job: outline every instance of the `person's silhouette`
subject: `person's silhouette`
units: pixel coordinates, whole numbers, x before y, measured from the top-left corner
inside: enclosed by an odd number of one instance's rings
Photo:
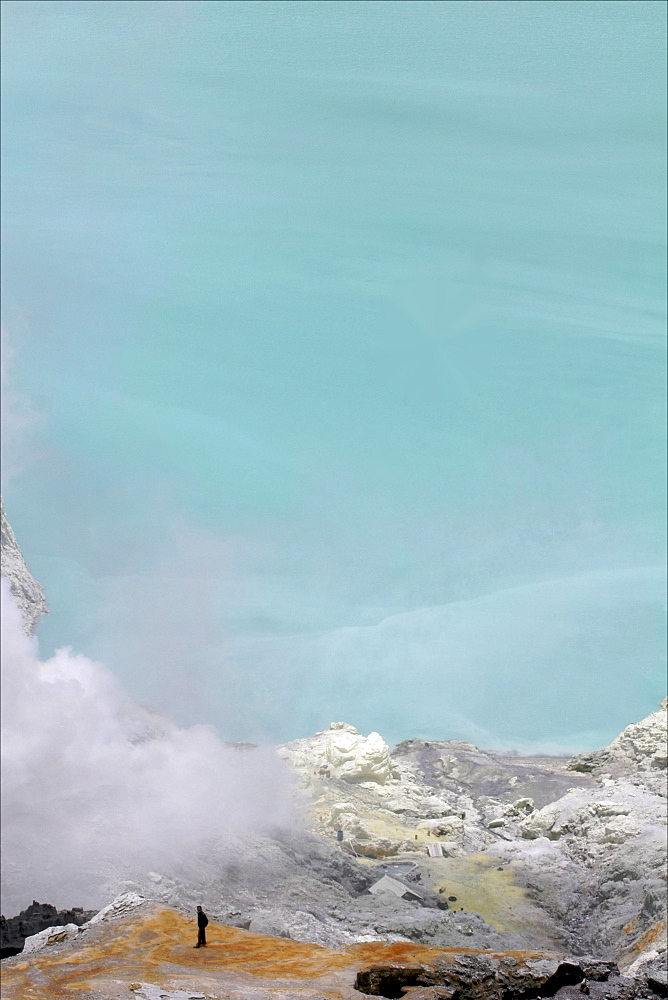
[[[194,947],[198,948],[207,945],[206,938],[206,933],[205,929],[208,924],[208,919],[201,906],[197,905],[198,938],[197,943]]]

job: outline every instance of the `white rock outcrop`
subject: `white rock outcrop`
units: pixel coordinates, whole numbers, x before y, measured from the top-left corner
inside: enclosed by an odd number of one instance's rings
[[[629,797],[631,787],[621,781],[606,789],[606,799],[601,796],[593,801],[582,790],[573,790],[560,799],[528,815],[518,826],[522,837],[530,839],[545,837],[550,840],[557,840],[570,835],[574,840],[592,848],[594,844],[621,843],[638,835],[641,828],[660,821],[661,816],[655,799],[647,796],[646,800],[638,800],[637,796]]]
[[[297,771],[311,804],[313,829],[345,854],[374,859],[410,857],[436,878],[441,870],[445,877],[481,885],[483,910],[497,896],[505,914],[524,906],[521,922],[525,944],[529,939],[528,925],[541,941],[621,956],[635,955],[645,940],[653,942],[665,913],[666,831],[665,786],[665,703],[659,711],[631,725],[605,749],[570,759],[495,755],[454,740],[443,744],[407,741],[391,752],[378,734],[361,735],[347,723],[335,723],[327,730],[279,748],[279,752]],[[523,896],[506,903],[507,879]],[[439,847],[444,860],[425,861],[433,846]]]
[[[107,920],[127,914],[146,902],[146,898],[141,894],[131,891],[127,891],[117,896],[112,902],[101,910],[86,924],[82,926],[94,925]]]
[[[135,996],[143,1000],[208,1000],[207,995],[199,990],[193,989],[184,990],[178,989],[167,989],[161,986],[149,983],[132,984],[129,988]]]
[[[605,781],[625,774],[630,776],[635,783],[665,797],[668,792],[666,773],[668,765],[668,722],[667,711],[668,699],[664,698],[659,709],[642,720],[626,727],[618,737],[602,750],[576,755],[569,766],[576,771],[588,771],[598,775]]]
[[[46,947],[55,945],[75,936],[79,933],[80,927],[73,923],[62,926],[49,927],[37,933],[26,938],[24,944],[22,954],[27,955],[40,951]]]
[[[326,759],[338,777],[349,782],[360,782],[371,781],[383,784],[388,780],[391,771],[390,748],[376,731],[365,737],[348,729],[330,729],[326,750]]]
[[[668,766],[668,735],[665,698],[660,709],[639,722],[629,725],[602,753],[607,758],[622,762],[629,767],[635,766],[642,768],[648,767],[664,769]]]
[[[0,515],[1,529],[0,552],[0,574],[9,580],[11,591],[22,613],[24,620],[24,631],[29,635],[33,635],[42,614],[48,613],[47,603],[42,586],[32,576],[27,566],[12,529],[6,518],[3,503],[0,497]]]

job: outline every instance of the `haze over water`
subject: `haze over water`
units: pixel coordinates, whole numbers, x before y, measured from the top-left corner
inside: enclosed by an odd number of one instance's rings
[[[653,2],[121,2],[23,2],[3,4],[3,328],[9,342],[4,491],[6,508],[32,572],[45,586],[52,612],[38,630],[44,655],[63,643],[106,662],[134,696],[183,722],[213,722],[225,738],[283,740],[311,733],[338,717],[395,741],[413,736],[469,739],[484,746],[580,749],[601,745],[656,707],[665,687],[665,5]]]

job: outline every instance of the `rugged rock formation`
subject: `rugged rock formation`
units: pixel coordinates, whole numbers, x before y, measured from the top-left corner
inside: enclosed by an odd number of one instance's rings
[[[69,924],[79,927],[95,915],[95,911],[86,911],[80,907],[75,907],[70,910],[57,910],[54,906],[33,901],[31,905],[17,916],[6,919],[3,915],[0,919],[0,957],[16,954],[22,951],[26,939],[43,931],[48,928],[54,928]]]
[[[373,732],[367,737],[360,735],[354,726],[341,722],[332,722],[328,730],[309,738],[294,741],[278,749],[279,753],[294,766],[323,778],[334,777],[351,784],[373,782],[383,786],[393,775],[389,747],[378,733]]]
[[[650,984],[622,976],[614,962],[603,962],[593,958],[566,958],[534,955],[519,952],[502,955],[455,955],[438,959],[433,963],[416,966],[389,965],[373,967],[359,972],[355,986],[364,995],[396,998],[406,996],[405,987],[425,987],[409,991],[411,998],[421,1000],[525,1000],[542,997],[554,997],[566,1000],[585,995],[602,1000],[631,1000],[635,998],[657,996]]]
[[[64,942],[101,923],[127,915],[145,902],[145,898],[135,893],[126,892],[120,895],[100,911],[86,911],[76,907],[71,910],[58,911],[52,906],[34,901],[29,908],[18,916],[7,921],[2,917],[3,942],[6,940],[12,943],[3,947],[3,953],[1,957],[6,958],[18,954],[31,955],[44,949]]]
[[[26,564],[11,527],[6,518],[1,497],[0,499],[1,542],[0,549],[0,574],[9,580],[12,593],[24,617],[24,629],[27,635],[33,634],[42,614],[49,613],[43,589],[32,576]]]
[[[645,948],[665,948],[666,854],[665,756],[666,714],[665,702],[660,710],[628,728],[611,745],[595,755],[575,758],[523,757],[488,753],[462,741],[432,742],[408,740],[393,750],[383,780],[349,781],[333,766],[329,746],[342,730],[352,736],[345,765],[348,773],[368,772],[363,737],[343,725],[287,745],[279,750],[298,772],[305,792],[312,797],[311,828],[333,844],[339,836],[342,850],[363,859],[395,858],[418,863],[424,886],[449,898],[452,913],[477,913],[498,932],[528,947],[557,948],[577,954],[593,952],[631,962]],[[437,857],[426,857],[430,847]],[[472,926],[473,937],[481,930]]]
[[[668,766],[668,740],[666,730],[666,713],[668,699],[663,699],[659,710],[639,722],[630,725],[607,747],[599,751],[574,756],[569,763],[570,769],[578,772],[593,773],[602,778],[623,777],[660,795],[666,796],[668,789],[666,782],[666,770]]]

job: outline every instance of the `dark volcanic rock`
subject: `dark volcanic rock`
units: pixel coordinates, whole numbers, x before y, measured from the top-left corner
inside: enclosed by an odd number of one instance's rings
[[[429,786],[459,794],[464,793],[470,795],[474,802],[490,796],[509,804],[521,797],[531,797],[538,809],[563,796],[568,789],[574,787],[595,787],[594,777],[586,773],[575,774],[569,769],[570,759],[544,755],[520,756],[483,751],[472,744],[457,740],[439,742],[411,739],[398,744],[392,751],[391,756],[411,768]]]
[[[26,938],[48,927],[61,926],[71,923],[81,926],[95,915],[95,911],[85,911],[79,907],[75,907],[69,910],[57,910],[54,906],[33,901],[31,905],[17,916],[6,919],[3,915],[0,919],[0,957],[4,958],[19,953],[22,949]]]
[[[603,1000],[625,1000],[642,995],[631,980],[618,976],[616,964],[592,959],[557,958],[552,956],[517,957],[513,955],[461,954],[451,959],[438,960],[432,967],[390,965],[373,967],[358,973],[354,988],[367,995],[394,998],[405,996],[405,987],[425,987],[417,992],[411,990],[410,995],[428,1000],[533,1000],[537,998],[557,997],[561,1000],[588,995]]]
[[[659,997],[668,997],[668,974],[664,969],[645,972],[645,982],[650,990]]]
[[[420,985],[426,981],[424,977],[430,974],[426,966],[410,967],[395,965],[371,967],[358,973],[354,986],[355,989],[367,995],[376,996],[393,999],[405,996],[404,987]]]

